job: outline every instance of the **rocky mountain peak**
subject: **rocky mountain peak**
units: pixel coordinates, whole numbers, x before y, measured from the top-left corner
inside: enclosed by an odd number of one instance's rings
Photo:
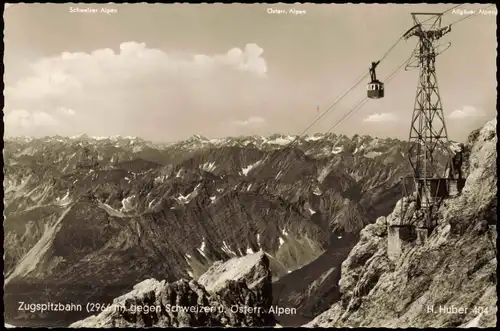
[[[406,243],[400,256],[395,260],[388,258],[387,225],[396,224],[401,216],[398,203],[393,213],[385,217],[381,217],[373,224],[368,225],[360,232],[360,239],[342,264],[340,284],[340,300],[305,326],[310,327],[338,327],[347,326],[370,327],[374,326],[383,327],[491,327],[496,325],[496,304],[497,300],[496,285],[496,240],[497,202],[496,151],[496,118],[471,134],[468,144],[470,169],[462,194],[445,202],[438,211],[438,225],[424,244]]]
[[[233,326],[268,326],[276,324],[273,316],[269,311],[272,302],[271,281],[271,272],[269,266],[269,260],[265,253],[260,252],[240,258],[234,258],[224,262],[218,261],[204,274],[197,281],[184,279],[171,283],[149,279],[135,285],[132,291],[113,300],[112,304],[101,313],[72,324],[71,327],[140,327]]]

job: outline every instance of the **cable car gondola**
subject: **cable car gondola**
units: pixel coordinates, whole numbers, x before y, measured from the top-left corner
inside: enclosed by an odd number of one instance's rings
[[[378,65],[380,61],[376,61],[378,62],[372,62],[372,67],[371,65],[370,72],[371,80],[369,84],[367,86],[367,97],[373,99],[379,99],[384,97],[384,83],[380,82],[376,77],[375,69],[377,65]]]

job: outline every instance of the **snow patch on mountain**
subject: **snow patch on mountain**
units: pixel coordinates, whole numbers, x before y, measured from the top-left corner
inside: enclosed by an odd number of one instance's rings
[[[330,166],[327,166],[321,170],[317,179],[319,183],[322,183],[324,180],[329,174],[332,170]]]
[[[29,182],[32,176],[33,175],[29,175],[21,180],[19,184],[16,184],[16,182],[12,180],[7,180],[7,185],[5,185],[6,184],[6,180],[4,178],[4,195],[5,194],[12,192],[22,192]]]
[[[108,213],[108,215],[122,218],[126,216],[122,213],[122,212],[115,209],[109,205],[108,204],[99,202],[98,204],[98,208],[99,207]]]
[[[201,169],[207,172],[211,172],[215,170],[216,168],[215,162],[207,162],[200,166],[200,170]]]
[[[129,212],[133,210],[134,208],[134,204],[133,204],[135,197],[135,195],[132,195],[132,196],[125,198],[121,201],[122,205],[120,212]]]
[[[343,150],[343,147],[334,147],[332,150],[332,154],[338,154],[342,152],[343,152],[344,148]]]
[[[197,249],[199,253],[205,257],[206,258],[207,256],[205,254],[205,238],[203,238],[202,241],[200,248]]]
[[[16,154],[16,157],[25,156],[34,156],[37,150],[33,147],[29,147],[27,148],[26,148],[20,152]]]
[[[155,198],[148,203],[148,208],[152,208],[154,203],[156,200],[156,198]]]
[[[69,205],[72,201],[70,197],[70,192],[68,189],[67,192],[65,196],[61,198],[56,198],[56,201],[59,205],[64,207],[65,206]]]
[[[236,255],[234,256],[238,255],[232,250],[231,250],[225,241],[222,241],[222,245],[223,244],[221,249],[226,253],[232,255]]]
[[[9,283],[13,278],[25,276],[33,272],[36,268],[43,260],[45,255],[51,247],[52,243],[55,239],[57,233],[60,229],[62,225],[62,221],[71,210],[72,206],[71,206],[64,210],[57,220],[51,224],[49,223],[44,224],[44,230],[42,236],[37,242],[25,255],[17,266],[5,280],[5,284]]]
[[[169,175],[167,174],[161,174],[163,175],[156,176],[154,180],[155,183],[158,184],[165,182],[169,177]]]
[[[267,144],[275,145],[279,145],[284,146],[282,145],[287,145],[294,141],[295,137],[291,136],[288,136],[284,137],[277,137],[273,139],[266,139],[265,142]]]
[[[194,188],[192,192],[185,196],[184,196],[181,194],[178,195],[175,199],[181,204],[188,204],[191,200],[197,196],[199,192],[199,188],[201,185],[201,183]]]
[[[364,144],[360,145],[362,146],[356,147],[356,148],[353,154],[355,154],[364,150],[367,146]]]
[[[313,194],[319,196],[321,196],[323,192],[321,190],[317,185],[313,191]]]
[[[367,153],[364,156],[368,158],[374,158],[383,154],[380,152],[372,151]]]
[[[249,172],[250,171],[254,168],[261,164],[262,162],[262,160],[256,162],[252,164],[251,164],[246,167],[242,168],[242,172],[244,176],[247,176]]]
[[[324,138],[320,135],[316,135],[318,136],[308,136],[303,139],[306,141],[318,141]]]

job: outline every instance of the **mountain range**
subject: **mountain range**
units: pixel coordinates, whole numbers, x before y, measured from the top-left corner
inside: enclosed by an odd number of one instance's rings
[[[350,138],[343,135],[319,134],[298,138],[294,136],[248,137],[209,139],[196,135],[187,140],[169,144],[154,144],[135,137],[73,137],[13,138],[5,141],[4,152],[4,231],[5,317],[13,325],[65,326],[93,314],[87,311],[45,312],[20,312],[16,303],[35,297],[41,302],[109,303],[146,279],[163,279],[169,284],[184,279],[198,281],[219,261],[236,260],[265,253],[270,265],[271,298],[273,305],[297,308],[297,314],[275,317],[280,325],[300,325],[308,322],[340,298],[341,265],[358,241],[360,231],[366,226],[391,213],[402,194],[399,178],[411,174],[406,155],[409,144],[398,140],[356,135]]]

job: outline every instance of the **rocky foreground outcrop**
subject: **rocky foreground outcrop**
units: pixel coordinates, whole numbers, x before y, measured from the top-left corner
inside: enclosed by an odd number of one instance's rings
[[[134,290],[114,300],[112,305],[107,306],[103,312],[72,324],[73,328],[86,327],[100,328],[105,327],[155,327],[216,326],[272,326],[276,324],[273,315],[270,311],[272,300],[270,260],[263,251],[240,258],[234,258],[226,262],[217,262],[204,274],[197,281],[184,279],[171,283],[149,279],[134,286]]]
[[[496,305],[497,301],[496,282],[496,220],[497,185],[496,168],[496,120],[488,122],[482,129],[472,133],[469,140],[470,157],[467,161],[468,173],[466,184],[460,196],[446,201],[437,214],[438,224],[425,244],[419,246],[414,242],[407,244],[398,258],[390,259],[387,249],[387,225],[397,222],[400,217],[399,203],[391,215],[378,218],[377,223],[366,226],[361,232],[361,238],[342,265],[340,287],[341,299],[330,308],[304,326],[311,327],[456,327],[492,327],[496,325]]]

